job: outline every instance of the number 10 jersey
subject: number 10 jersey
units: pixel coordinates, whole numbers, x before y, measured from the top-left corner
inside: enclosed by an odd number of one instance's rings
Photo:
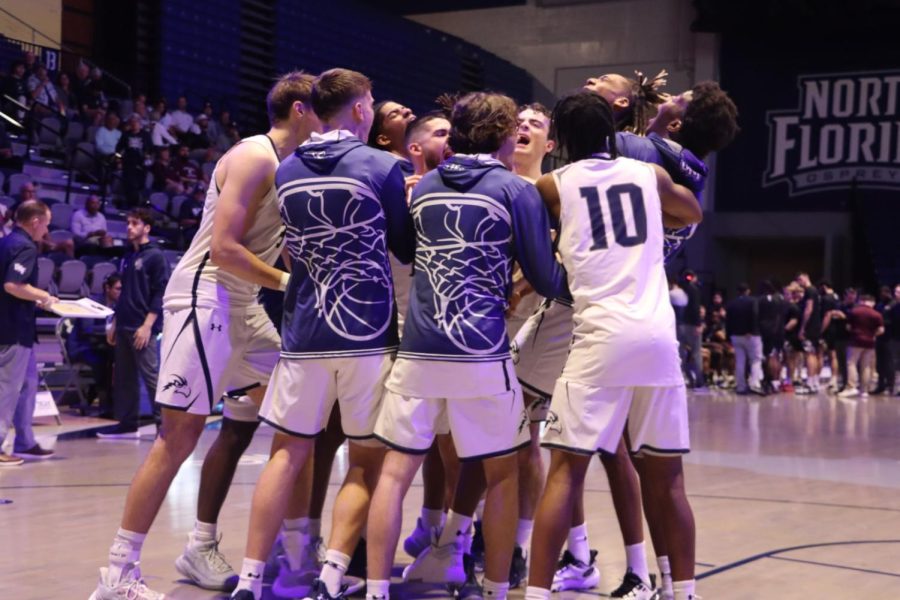
[[[574,302],[574,338],[562,379],[602,387],[635,386],[670,386],[682,384],[673,310],[670,303],[664,267],[662,214],[656,175],[650,165],[622,157],[616,159],[592,158],[576,162],[553,173],[560,195],[560,235],[558,249],[567,272],[569,286]]]

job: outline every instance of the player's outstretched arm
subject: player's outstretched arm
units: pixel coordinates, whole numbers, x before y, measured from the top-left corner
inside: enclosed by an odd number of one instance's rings
[[[242,240],[255,218],[262,200],[274,184],[274,167],[270,154],[256,144],[241,143],[228,152],[225,179],[222,183],[214,218],[210,250],[212,261],[222,269],[249,282],[274,289],[283,289],[288,274],[265,263],[243,245]]]
[[[665,227],[676,228],[684,227],[702,222],[703,217],[702,209],[694,194],[687,188],[674,182],[667,172],[657,165],[650,165],[656,173],[658,190],[663,214],[663,223]]]

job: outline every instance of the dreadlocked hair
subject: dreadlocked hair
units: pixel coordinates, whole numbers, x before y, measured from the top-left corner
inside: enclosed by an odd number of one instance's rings
[[[607,152],[611,158],[616,158],[617,154],[615,134],[616,130],[615,119],[611,106],[604,98],[590,91],[581,91],[562,98],[554,107],[551,122],[551,137],[557,140],[558,147],[568,161],[573,162],[585,159],[596,153]]]
[[[644,134],[650,119],[656,112],[656,106],[664,102],[664,97],[661,90],[667,83],[668,72],[664,69],[652,78],[648,78],[640,71],[635,71],[635,79],[628,78],[631,88],[631,101],[627,113],[620,118],[620,129],[640,135]]]
[[[437,106],[437,112],[447,119],[449,120],[452,114],[453,108],[462,96],[461,92],[445,92],[438,96],[434,101]]]

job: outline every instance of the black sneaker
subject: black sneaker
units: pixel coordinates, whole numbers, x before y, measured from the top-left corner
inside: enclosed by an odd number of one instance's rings
[[[324,582],[318,579],[315,579],[311,590],[306,600],[340,600],[344,598],[344,593],[346,589],[344,585],[335,596],[330,595]]]
[[[509,584],[511,589],[517,588],[522,582],[527,580],[527,562],[523,548],[519,545],[515,545],[510,567]]]
[[[629,569],[626,573],[620,586],[610,593],[610,598],[621,598],[635,600],[652,600],[655,595],[652,580],[649,584],[642,579]]]
[[[472,556],[468,554],[463,554],[463,560],[464,570],[466,574],[466,581],[462,586],[455,590],[454,594],[457,600],[483,600],[483,588],[478,582],[475,573],[475,564]]]
[[[361,537],[351,557],[346,573],[346,575],[359,578],[363,580],[367,579],[367,544],[364,538]]]
[[[476,570],[483,571],[484,563],[485,547],[481,521],[476,520],[473,524],[474,530],[471,548],[471,556]]]
[[[17,450],[13,452],[14,455],[27,460],[42,460],[50,458],[54,455],[54,451],[42,448],[40,445],[36,444],[29,449],[21,451]]]
[[[139,439],[140,435],[136,426],[127,426],[120,423],[115,425],[101,429],[96,432],[96,437],[103,439]]]

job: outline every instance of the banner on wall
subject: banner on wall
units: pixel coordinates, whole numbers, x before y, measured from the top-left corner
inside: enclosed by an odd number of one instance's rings
[[[798,77],[796,107],[772,110],[766,116],[769,138],[767,167],[763,177],[763,186],[786,185],[788,197],[843,188],[852,183],[861,189],[900,189],[900,117],[898,111],[900,92],[900,70],[806,75]]]

